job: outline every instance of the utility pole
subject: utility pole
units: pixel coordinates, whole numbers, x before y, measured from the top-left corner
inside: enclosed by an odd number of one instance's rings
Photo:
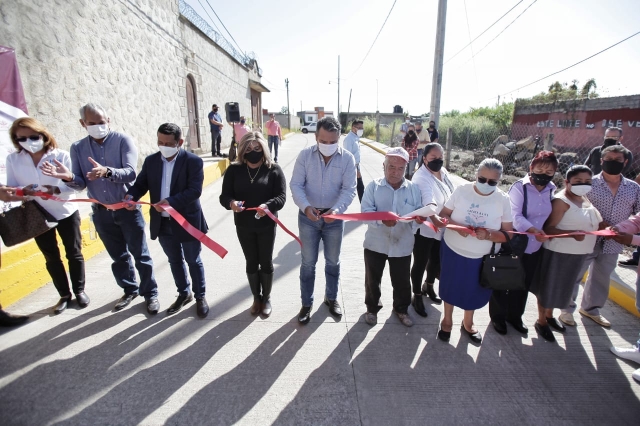
[[[345,127],[348,127],[349,118],[350,108],[351,97],[352,93],[352,89],[350,89],[349,100],[348,105],[348,109],[347,114],[345,120]]]
[[[378,93],[379,95],[378,86],[378,79],[376,79],[376,110],[379,111],[379,105],[378,100],[379,98]]]
[[[499,106],[500,104],[500,95],[498,95],[497,104],[496,106]]]
[[[437,32],[436,33],[435,49],[433,73],[431,97],[431,104],[430,108],[431,116],[429,117],[430,121],[434,121],[437,128],[439,124],[440,102],[441,96],[444,50],[445,34],[446,16],[447,0],[439,0],[438,7]]]
[[[287,77],[285,80],[285,82],[287,90],[287,104],[288,124],[288,128],[291,129],[291,113],[289,103],[289,81]]]
[[[338,55],[338,78],[337,82],[338,90],[338,106],[337,115],[339,121],[340,107],[340,55]]]

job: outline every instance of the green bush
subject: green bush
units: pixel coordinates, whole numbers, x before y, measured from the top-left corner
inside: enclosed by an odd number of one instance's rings
[[[452,144],[461,148],[468,149],[472,149],[483,148],[489,145],[498,136],[503,133],[500,128],[495,122],[488,118],[483,116],[472,116],[468,114],[453,115],[455,116],[445,115],[441,117],[439,125],[440,143],[444,145],[446,141],[447,130],[451,128],[453,137]],[[467,146],[467,133],[469,134]]]

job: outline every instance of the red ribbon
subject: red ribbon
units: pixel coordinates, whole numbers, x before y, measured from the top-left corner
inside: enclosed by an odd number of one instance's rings
[[[192,236],[223,259],[229,251],[214,241],[201,231],[190,224],[182,215],[169,205],[159,205],[141,201],[135,201],[121,202],[113,204],[105,204],[93,199],[76,199],[68,200],[57,197],[46,192],[37,191],[31,196],[39,197],[55,201],[64,202],[88,202],[102,205],[109,210],[116,210],[128,207],[132,204],[144,205],[148,205],[161,208],[165,211],[181,226]],[[15,192],[17,196],[25,196],[22,189],[16,188]]]
[[[262,209],[259,207],[254,207],[252,208],[247,208],[244,210],[254,211],[258,211],[263,212],[269,217],[288,234],[296,240],[302,248],[302,243],[299,237],[294,233],[287,228],[274,214],[267,209]]]

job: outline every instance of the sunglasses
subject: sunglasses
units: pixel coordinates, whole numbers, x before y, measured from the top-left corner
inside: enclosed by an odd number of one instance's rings
[[[495,180],[491,180],[484,177],[479,176],[478,178],[477,176],[477,181],[482,184],[488,183],[488,185],[493,186],[497,186],[499,182]]]
[[[32,136],[24,137],[16,138],[16,139],[18,143],[25,142],[28,140],[35,141],[37,141],[41,139],[41,135],[30,135]]]

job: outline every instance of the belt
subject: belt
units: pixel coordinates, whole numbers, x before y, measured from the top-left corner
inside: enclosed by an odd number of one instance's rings
[[[330,208],[321,208],[313,207],[320,213],[318,214],[323,214],[329,211],[330,210],[332,209]]]
[[[111,211],[116,211],[113,209],[109,209],[103,205],[101,204],[93,203],[92,206],[97,209],[99,209]]]

